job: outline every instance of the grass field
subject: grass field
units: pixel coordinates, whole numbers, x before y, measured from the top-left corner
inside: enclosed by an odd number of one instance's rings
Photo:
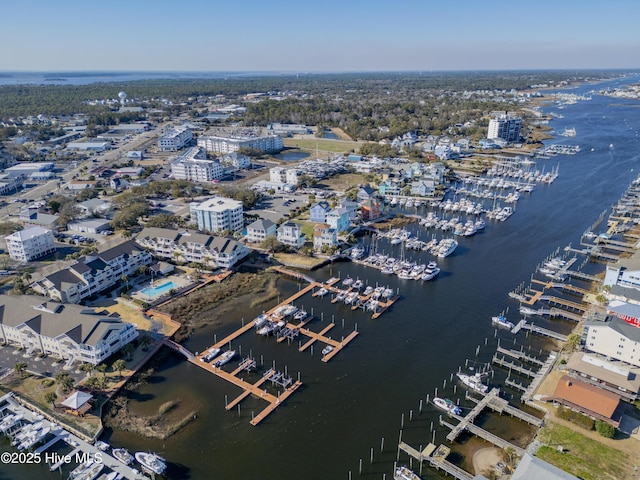
[[[629,457],[626,453],[584,435],[576,431],[550,421],[539,434],[539,439],[548,444],[539,449],[536,456],[579,478],[586,480],[603,480],[608,479],[615,480],[627,478]],[[563,452],[558,451],[557,446],[562,446]]]
[[[323,152],[342,153],[348,153],[352,151],[357,152],[362,144],[366,142],[359,142],[342,140],[324,139],[320,138],[316,139],[305,139],[291,138],[289,139],[284,139],[284,145],[287,147],[298,148],[302,150],[310,151],[314,152],[316,149]]]
[[[326,261],[326,259],[313,257],[309,257],[304,255],[294,254],[277,253],[272,256],[280,262],[285,265],[296,266],[302,268],[306,268],[311,269],[321,264]]]

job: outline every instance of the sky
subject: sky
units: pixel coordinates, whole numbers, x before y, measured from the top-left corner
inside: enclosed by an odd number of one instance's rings
[[[126,0],[19,0],[5,3],[0,16],[0,71],[255,71],[288,72],[388,71],[640,68],[640,0],[538,0],[534,1],[480,0],[314,0]]]

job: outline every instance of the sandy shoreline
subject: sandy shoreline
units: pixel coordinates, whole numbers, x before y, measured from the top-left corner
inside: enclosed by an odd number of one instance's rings
[[[503,460],[501,450],[495,447],[486,447],[478,450],[474,453],[472,459],[474,471],[476,475],[482,474],[486,475],[495,470],[497,463]]]

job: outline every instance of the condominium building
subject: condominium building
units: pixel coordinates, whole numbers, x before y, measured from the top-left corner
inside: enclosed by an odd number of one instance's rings
[[[584,343],[584,351],[596,353],[602,355],[608,359],[618,360],[637,367],[640,367],[640,328],[637,324],[626,321],[614,315],[608,315],[605,319],[589,321],[585,322],[582,338]]]
[[[158,148],[162,151],[176,151],[181,149],[187,145],[193,138],[192,132],[187,126],[174,127],[168,127],[158,141]]]
[[[151,255],[133,241],[133,239],[104,251],[91,254],[79,258],[66,268],[45,277],[31,285],[35,291],[52,299],[66,303],[77,303],[93,294],[97,294],[121,281],[122,276],[129,276],[136,272],[141,266],[151,264],[153,259]]]
[[[6,236],[5,239],[9,256],[13,259],[26,262],[39,258],[55,251],[54,237],[51,230],[38,226],[33,226]]]
[[[192,147],[171,164],[171,171],[173,178],[197,182],[210,182],[221,179],[224,173],[221,165],[217,160],[207,160],[205,150],[201,147]]]
[[[67,365],[88,363],[96,366],[139,336],[135,325],[123,322],[117,314],[98,313],[81,306],[55,303],[34,295],[15,296],[11,295],[0,295],[0,341],[22,348],[29,355],[37,354],[50,355],[67,361]]]
[[[237,231],[242,229],[244,225],[243,216],[243,205],[241,201],[220,197],[215,197],[200,203],[195,202],[190,204],[191,221],[197,224],[199,230],[203,230],[218,233],[225,231]]]
[[[202,146],[209,152],[224,154],[238,151],[242,148],[257,150],[268,153],[280,152],[283,148],[283,141],[281,137],[277,135],[267,135],[265,136],[241,136],[235,137],[205,136],[199,137],[197,142],[198,146]]]
[[[522,118],[512,115],[505,113],[497,117],[490,120],[488,130],[487,139],[496,139],[498,138],[508,142],[515,142],[519,140],[522,126]]]
[[[144,228],[137,237],[136,242],[155,256],[159,258],[187,263],[200,263],[206,268],[230,268],[248,255],[250,251],[241,243],[229,238],[208,235],[189,230],[178,231],[173,229],[159,228]]]

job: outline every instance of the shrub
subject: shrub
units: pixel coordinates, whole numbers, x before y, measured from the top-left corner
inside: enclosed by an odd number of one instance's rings
[[[598,433],[602,436],[606,438],[613,438],[615,435],[615,427],[608,423],[598,419],[595,423],[595,428]]]
[[[580,413],[564,407],[560,406],[557,412],[558,417],[566,420],[576,424],[587,430],[593,430],[595,422],[589,417]]]

